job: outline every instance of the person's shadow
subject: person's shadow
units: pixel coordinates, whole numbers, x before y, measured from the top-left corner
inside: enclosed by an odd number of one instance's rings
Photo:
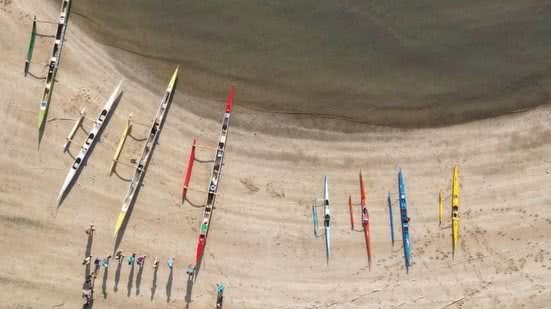
[[[114,292],[117,292],[118,290],[118,285],[120,280],[121,270],[121,266],[123,262],[122,259],[118,262],[118,263],[115,275],[115,277]]]
[[[139,266],[139,268],[138,273],[136,279],[136,295],[137,297],[140,293],[140,289],[142,277],[144,266],[143,264]]]
[[[156,267],[153,274],[153,280],[151,290],[151,295],[150,300],[152,301],[154,297],[156,291],[157,285],[157,275],[158,267]]]
[[[169,303],[171,299],[172,288],[173,280],[173,268],[170,268],[169,276],[167,281],[166,288],[167,303]]]
[[[88,280],[84,283],[83,287],[83,291],[85,289],[91,289],[92,291],[92,295],[93,295],[93,282],[90,280]],[[84,309],[91,309],[93,306],[93,296],[90,299],[88,303],[84,303],[82,307]]]
[[[133,284],[134,271],[135,269],[135,264],[133,264],[132,263],[131,268],[129,275],[127,287],[127,297],[130,297],[131,293],[131,291]]]
[[[109,269],[108,267],[104,267],[104,272],[102,284],[102,293],[105,300],[107,297],[107,285],[108,273]]]
[[[194,277],[193,273],[189,273],[191,274],[188,274],[187,282],[186,293],[185,298],[186,308],[190,308],[189,307],[192,301],[192,299],[191,299],[194,282]]]
[[[90,231],[88,234],[87,245],[86,244],[85,254],[85,258],[91,255],[91,252],[93,240],[93,231]],[[89,261],[91,262],[85,265],[84,281],[86,282],[87,278],[88,279],[91,269],[91,265],[92,261]]]

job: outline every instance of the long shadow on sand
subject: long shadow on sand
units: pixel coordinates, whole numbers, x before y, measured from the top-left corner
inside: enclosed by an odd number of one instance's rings
[[[102,283],[102,293],[105,300],[107,297],[107,284],[109,269],[109,267],[104,267],[104,271]]]
[[[93,240],[93,231],[90,231],[88,234],[87,245],[86,244],[85,254],[85,258],[91,255],[91,251]],[[90,268],[91,268],[90,264],[86,264],[85,269],[84,277],[84,281],[88,280],[90,272]]]
[[[122,257],[121,260],[117,262],[117,267],[115,275],[114,292],[117,292],[118,290],[118,285],[120,280],[122,261]]]
[[[142,265],[139,266],[139,268],[138,273],[136,277],[136,296],[139,296],[140,294],[140,289],[142,278],[144,267],[143,263]]]
[[[158,268],[155,268],[153,275],[153,280],[151,289],[151,293],[150,300],[152,301],[154,297],[157,287],[157,276]]]
[[[131,268],[129,275],[127,287],[127,297],[130,297],[133,284],[134,275],[135,265],[133,264],[132,263]]]
[[[192,274],[188,274],[186,289],[185,301],[186,305],[186,309],[189,308],[190,305],[192,301],[192,293],[194,282],[194,277],[193,272]]]
[[[174,269],[170,268],[169,276],[167,281],[166,288],[167,303],[169,303],[171,299],[172,288],[173,280],[173,270]]]

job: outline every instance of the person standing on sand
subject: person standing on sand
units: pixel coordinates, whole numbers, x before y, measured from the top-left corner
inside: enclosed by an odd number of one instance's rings
[[[218,283],[216,289],[217,295],[217,299],[216,308],[222,308],[223,300],[224,284],[222,283]]]
[[[124,257],[122,253],[123,251],[121,250],[119,250],[116,252],[115,259],[119,264],[123,262],[122,261]]]
[[[92,296],[92,292],[91,288],[87,287],[82,290],[83,305],[86,306],[90,304],[91,302]]]
[[[147,256],[145,255],[141,256],[140,255],[137,259],[137,264],[141,267],[143,267],[145,262],[145,260]]]
[[[186,273],[189,275],[187,276],[192,276],[194,273],[195,268],[190,264],[189,264],[186,270]]]
[[[156,257],[153,262],[152,266],[154,270],[157,270],[159,265],[159,261],[157,257]]]
[[[174,259],[175,258],[171,257],[167,260],[169,261],[167,262],[170,269],[172,269],[174,264]]]
[[[88,265],[92,262],[91,261],[92,256],[91,255],[86,257],[85,257],[82,263],[82,265]]]
[[[90,224],[90,227],[86,229],[85,228],[85,233],[89,235],[93,235],[93,233],[95,230],[94,224]]]
[[[133,265],[136,259],[136,253],[134,253],[130,256],[128,256],[128,265]]]
[[[108,256],[102,260],[102,265],[104,268],[108,268],[109,267],[109,263],[112,256],[110,255]]]
[[[94,262],[95,265],[97,269],[98,268],[100,267],[100,262],[103,260],[99,257],[96,257],[95,261]]]

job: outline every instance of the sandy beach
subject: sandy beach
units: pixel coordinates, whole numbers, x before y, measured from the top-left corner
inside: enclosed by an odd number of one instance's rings
[[[33,14],[44,20],[55,20],[59,13],[59,1],[0,1],[0,47],[2,51],[0,82],[2,120],[0,165],[3,175],[0,180],[0,308],[80,308],[84,274],[82,262],[87,244],[85,230],[92,222],[96,228],[91,249],[94,257],[113,254],[113,229],[134,169],[120,163],[114,176],[108,177],[113,153],[128,115],[133,112],[135,124],[122,153],[121,162],[129,165],[141,155],[145,135],[154,116],[174,68],[180,64],[178,89],[120,246],[125,252],[148,256],[142,272],[123,263],[118,271],[115,262],[95,280],[94,308],[214,308],[217,282],[226,284],[224,309],[237,308],[547,308],[551,302],[551,219],[549,182],[551,178],[551,113],[547,74],[485,102],[485,96],[457,108],[442,103],[426,112],[415,111],[426,97],[417,88],[411,107],[403,106],[404,95],[388,110],[383,103],[360,105],[361,91],[348,100],[337,94],[331,99],[316,101],[318,89],[308,88],[308,80],[315,72],[276,84],[254,78],[258,72],[235,59],[228,64],[245,66],[243,75],[211,73],[198,61],[167,51],[167,58],[147,57],[160,54],[149,45],[134,45],[132,40],[113,43],[128,30],[122,26],[142,15],[125,14],[110,37],[98,38],[105,31],[109,15],[91,16],[104,1],[76,2],[70,22],[42,145],[38,151],[36,121],[44,79],[22,76]],[[201,270],[190,291],[184,269],[194,261],[205,193],[189,192],[190,203],[180,206],[182,184],[193,137],[208,147],[216,147],[228,91],[233,83],[236,91],[222,180]],[[79,129],[69,154],[62,153],[62,145],[80,110],[86,106],[87,117],[93,120],[119,81],[125,79],[123,97],[76,183],[58,210],[55,198],[87,132]],[[388,191],[396,202],[398,169],[403,169],[408,195],[413,264],[409,275],[405,272],[397,205],[394,209],[397,241],[391,246],[386,199]],[[324,240],[313,236],[311,209],[313,199],[321,200],[324,175],[329,177],[332,221],[332,256],[326,264]],[[355,232],[350,229],[347,201],[350,194],[356,204],[361,200],[357,174],[361,168],[365,179],[372,234],[373,266],[369,272],[357,206]],[[456,163],[460,168],[460,246],[453,259],[451,253],[450,204],[452,169]],[[52,38],[38,37],[30,73],[38,77],[45,76]],[[206,190],[212,164],[196,162],[191,186]],[[209,37],[201,47],[201,32],[197,30],[194,43],[174,42],[178,52],[195,43],[199,53],[213,46]],[[438,192],[444,190],[445,224],[438,225]],[[197,152],[198,159],[209,162],[214,156],[213,151],[202,149]],[[392,92],[387,83],[396,75],[385,76],[382,98]],[[39,33],[53,33],[55,25],[39,24]],[[129,1],[121,1],[109,14],[123,10]],[[175,256],[175,270],[171,273],[165,261]],[[382,126],[395,112],[397,125]],[[160,268],[154,272],[150,262],[158,256]],[[432,81],[425,80],[412,88],[424,87]],[[85,119],[83,126],[88,131],[93,122]],[[212,65],[218,67],[225,60],[217,58]],[[319,105],[319,112],[304,112]],[[445,126],[447,116],[455,124]],[[148,41],[164,39],[165,33]],[[143,32],[146,39],[157,34]],[[231,60],[231,50],[222,51]],[[270,80],[277,72],[268,70]],[[444,83],[455,84],[452,77]]]

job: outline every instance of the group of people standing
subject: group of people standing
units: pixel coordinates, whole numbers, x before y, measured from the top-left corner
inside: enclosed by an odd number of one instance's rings
[[[89,308],[93,301],[94,282],[101,268],[107,269],[110,265],[112,257],[111,255],[104,257],[96,257],[93,261],[94,267],[93,271],[89,272],[92,264],[92,256],[87,252],[88,256],[83,259],[82,263],[86,268],[86,280],[83,287],[82,294],[84,304],[82,308]],[[135,252],[130,255],[126,256],[123,254],[123,250],[118,250],[113,258],[119,266],[126,260],[129,266],[133,267],[136,263],[140,269],[145,266],[147,255],[137,255]],[[218,283],[216,287],[217,297],[216,308],[222,308],[223,301],[224,285],[223,283]],[[89,249],[95,228],[93,224],[85,230],[85,231],[89,238]],[[187,275],[191,278],[195,275],[195,267],[189,264],[186,270]],[[175,261],[175,257],[169,257],[167,261],[167,265],[172,271]],[[156,272],[161,261],[156,257],[152,262],[152,267]]]
[[[140,267],[144,267],[147,255],[142,255],[138,257],[136,253],[132,253],[132,255],[127,256],[127,261],[129,266],[136,264]],[[107,268],[109,267],[112,256],[110,255],[104,258],[100,257],[96,257],[94,261],[95,269],[96,274],[100,269],[102,267]],[[118,250],[114,258],[118,264],[122,264],[125,258],[122,250]],[[91,255],[84,258],[82,265],[91,265],[92,256]],[[169,256],[167,263],[168,267],[172,269],[174,265],[174,258]],[[159,259],[155,258],[152,263],[153,269],[158,269],[159,265]]]

